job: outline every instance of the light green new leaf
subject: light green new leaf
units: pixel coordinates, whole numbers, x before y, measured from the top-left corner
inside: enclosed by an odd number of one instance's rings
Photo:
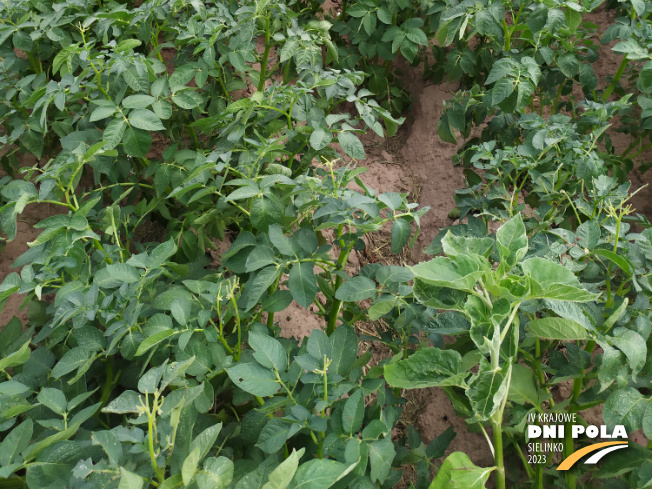
[[[390,386],[409,389],[442,386],[455,386],[466,387],[465,379],[469,373],[463,369],[461,355],[455,350],[443,350],[433,347],[418,350],[406,359],[386,365],[384,369],[385,380]]]
[[[485,468],[475,466],[464,452],[452,452],[442,464],[435,478],[428,489],[481,489],[486,487],[485,485],[492,471],[496,469],[495,467]]]
[[[199,460],[202,460],[209,453],[210,449],[214,446],[218,436],[221,431],[223,424],[221,423],[217,423],[201,432],[192,442],[190,446],[190,451],[197,449],[199,450]]]
[[[569,319],[552,317],[541,318],[529,322],[527,328],[532,335],[542,338],[557,340],[583,340],[588,338],[587,330],[580,324]]]
[[[193,479],[196,473],[198,465],[200,461],[200,451],[199,447],[195,447],[185,459],[182,465],[182,476],[183,482],[185,486],[189,486]]]
[[[498,410],[507,394],[507,374],[501,369],[492,369],[488,362],[485,361],[480,363],[480,368],[478,374],[474,375],[469,384],[466,393],[474,413],[473,421],[486,421]]]
[[[508,396],[509,400],[518,404],[530,403],[537,406],[539,402],[539,398],[536,380],[533,371],[525,366],[517,363],[512,365],[512,370]]]
[[[295,448],[288,458],[272,471],[268,477],[268,482],[264,485],[262,489],[286,489],[291,482],[297,470],[299,462],[305,451],[305,448],[301,448],[298,452]]]
[[[473,291],[478,279],[490,270],[489,262],[480,257],[471,255],[460,255],[453,258],[443,257],[437,257],[432,260],[420,263],[414,266],[408,268],[413,272],[415,276],[432,285],[466,291],[469,292]]]
[[[141,489],[143,484],[143,478],[136,474],[127,470],[123,467],[120,467],[120,473],[121,475],[119,484],[117,489]]]
[[[160,331],[149,336],[140,344],[134,356],[141,356],[149,350],[165,340],[171,336],[177,333],[175,330],[168,330]]]
[[[524,224],[521,215],[519,214],[501,226],[496,233],[496,239],[497,247],[501,261],[501,268],[504,274],[512,269],[525,255],[528,249],[528,241]]]
[[[234,469],[234,465],[232,461],[226,457],[220,456],[219,458],[211,457],[207,459],[204,464],[204,470],[199,472],[196,477],[196,483],[199,489],[227,489],[230,485],[233,479]]]
[[[300,466],[289,489],[327,489],[344,477],[354,469],[357,464],[346,465],[333,460],[323,459],[314,459]]]

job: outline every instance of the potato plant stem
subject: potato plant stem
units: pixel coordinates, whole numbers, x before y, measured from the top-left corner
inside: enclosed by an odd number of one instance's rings
[[[618,83],[624,72],[628,63],[628,59],[626,55],[622,61],[620,65],[609,86],[606,88],[601,97],[604,102],[606,102]]]
[[[270,39],[271,32],[270,27],[270,19],[271,18],[267,17],[266,22],[265,47],[261,63],[260,75],[257,90],[261,92],[264,90],[265,86],[266,76],[266,72],[269,54],[270,48],[271,48]]]
[[[335,330],[338,315],[341,308],[342,302],[341,300],[335,299],[335,295],[342,283],[342,278],[338,275],[335,281],[335,285],[333,291],[333,300],[328,318],[327,327],[327,335],[330,336]],[[338,270],[343,270],[354,243],[352,241],[346,248],[342,249],[338,258],[337,266]]]
[[[505,489],[506,485],[504,465],[503,450],[502,423],[502,419],[492,423],[493,427],[493,433],[495,456],[495,464],[497,468],[496,475],[496,483],[495,485],[496,489]]]

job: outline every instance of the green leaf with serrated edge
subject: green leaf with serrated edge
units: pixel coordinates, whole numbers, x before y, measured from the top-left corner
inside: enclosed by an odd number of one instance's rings
[[[18,461],[17,457],[30,443],[33,431],[33,421],[29,418],[17,426],[9,434],[5,433],[4,438],[0,444],[0,467],[6,466],[12,463],[12,461]]]
[[[168,330],[160,331],[149,336],[140,344],[136,352],[135,356],[141,356],[149,350],[164,341],[168,338],[177,333],[175,330]]]
[[[353,434],[358,432],[363,421],[365,406],[365,401],[364,396],[361,390],[356,390],[346,401],[342,413],[342,427],[346,433]]]
[[[270,368],[274,368],[282,373],[287,367],[287,355],[280,342],[272,337],[256,333],[250,332],[248,336],[248,343],[255,351],[253,356],[263,367]]]
[[[233,383],[244,391],[256,396],[265,397],[274,395],[280,388],[275,376],[272,371],[256,363],[242,363],[227,369],[226,371]]]
[[[456,489],[460,488],[471,489],[484,489],[492,471],[497,467],[484,468],[475,466],[464,452],[454,452],[448,456],[441,466],[435,478],[428,489]]]
[[[117,489],[141,489],[144,481],[143,478],[136,474],[127,470],[123,467],[120,467],[120,481]]]
[[[386,365],[384,369],[384,377],[389,386],[409,389],[442,386],[455,386],[466,387],[465,379],[470,373],[462,369],[462,357],[458,352],[451,350],[442,350],[434,347],[418,350],[406,359]]]
[[[290,484],[297,470],[301,458],[305,452],[305,448],[301,448],[298,452],[295,448],[287,459],[285,459],[282,463],[271,472],[268,477],[268,482],[264,485],[262,489],[286,489]]]
[[[348,156],[360,160],[365,159],[365,151],[363,146],[357,136],[350,132],[340,132],[338,135],[338,141],[342,148]]]
[[[529,322],[527,328],[532,335],[542,338],[558,340],[583,340],[588,338],[587,330],[580,324],[574,321],[565,318],[547,317],[548,318],[537,319]]]
[[[377,287],[373,280],[363,276],[356,276],[348,280],[339,286],[335,294],[336,299],[349,302],[364,300],[374,296],[377,292]]]

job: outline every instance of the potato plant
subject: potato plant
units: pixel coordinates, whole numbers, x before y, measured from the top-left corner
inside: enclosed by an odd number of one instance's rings
[[[622,57],[618,70],[602,81],[593,67],[602,49],[585,14],[604,7],[601,2],[519,1],[346,1],[328,6],[305,0],[188,1],[184,0],[18,0],[0,5],[0,163],[0,240],[15,241],[24,211],[49,206],[56,212],[33,225],[39,232],[0,284],[0,314],[10,296],[19,295],[28,311],[27,321],[9,317],[0,331],[0,487],[55,488],[340,488],[567,487],[645,488],[651,484],[650,449],[637,445],[611,455],[598,469],[584,464],[562,474],[549,462],[530,465],[523,451],[526,418],[533,413],[575,413],[601,405],[606,426],[622,425],[652,438],[650,335],[652,331],[652,234],[648,218],[632,209],[630,174],[650,144],[650,5],[639,0],[613,5],[618,17],[600,39]],[[422,65],[428,79],[461,83],[448,102],[432,135],[450,143],[465,139],[453,163],[465,166],[466,186],[455,193],[459,223],[443,230],[425,251],[435,257],[419,264],[348,266],[352,251],[366,249],[370,232],[386,231],[394,255],[415,243],[426,210],[403,193],[376,191],[365,184],[363,132],[392,137],[403,122],[410,96],[400,84],[400,69]],[[441,387],[471,428],[484,434],[495,465],[480,468],[461,451],[442,459],[455,435],[452,427],[427,440],[401,416],[413,388]],[[304,339],[283,337],[278,318],[296,305],[321,325]],[[614,150],[611,125],[632,136],[625,151]],[[381,321],[377,337],[359,333],[358,324]],[[564,457],[583,444],[566,435],[562,443]],[[382,356],[359,347],[370,339],[385,346]],[[570,394],[560,401],[554,394],[560,384],[570,383]],[[483,125],[481,135],[470,139],[472,127]]]

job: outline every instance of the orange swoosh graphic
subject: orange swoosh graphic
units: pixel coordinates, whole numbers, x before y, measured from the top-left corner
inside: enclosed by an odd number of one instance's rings
[[[571,468],[578,460],[587,454],[605,447],[616,445],[625,445],[629,443],[625,441],[615,441],[613,442],[604,442],[590,445],[579,450],[575,452],[564,460],[558,467],[556,470],[567,470]]]

